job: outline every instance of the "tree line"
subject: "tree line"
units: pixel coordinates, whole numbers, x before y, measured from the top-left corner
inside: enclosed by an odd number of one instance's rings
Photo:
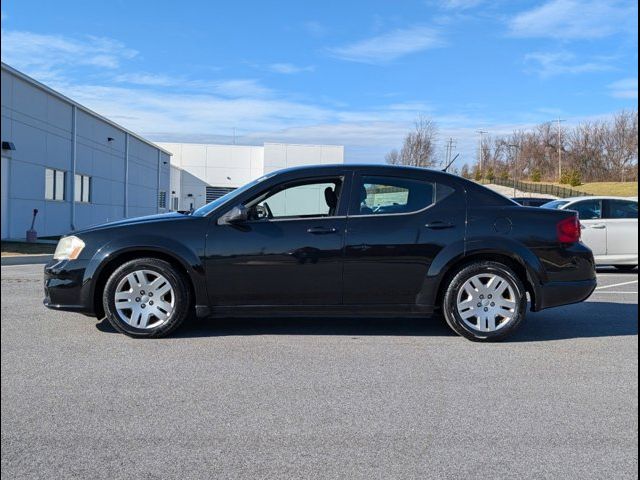
[[[638,181],[638,110],[622,110],[608,119],[588,121],[569,127],[552,122],[541,124],[532,129],[515,131],[508,135],[484,136],[479,145],[476,163],[465,163],[459,173],[463,176],[477,180],[512,179],[537,182],[544,181],[578,185],[585,182],[620,181]],[[438,127],[433,120],[420,116],[416,122],[413,130],[407,134],[400,150],[392,150],[386,156],[386,162],[393,164],[433,167],[438,164],[435,145],[438,139]]]

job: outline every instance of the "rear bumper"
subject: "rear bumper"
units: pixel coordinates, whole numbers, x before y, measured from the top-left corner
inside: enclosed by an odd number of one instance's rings
[[[541,286],[538,301],[536,306],[536,310],[541,310],[554,307],[576,303],[586,300],[593,292],[598,284],[596,278],[587,280],[573,281],[551,282]]]

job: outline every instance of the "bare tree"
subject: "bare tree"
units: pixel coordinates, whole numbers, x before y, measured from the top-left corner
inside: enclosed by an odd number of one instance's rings
[[[397,149],[393,149],[385,155],[385,160],[387,164],[394,165],[399,165],[400,163],[400,154]]]
[[[612,130],[605,140],[605,150],[607,154],[609,167],[612,171],[617,172],[620,176],[619,180],[623,182],[629,173],[629,167],[635,163],[637,172],[638,150],[638,117],[637,112],[622,111],[614,116],[612,124]]]
[[[562,151],[562,169],[564,173],[576,172],[583,181],[623,181],[638,180],[638,111],[620,111],[608,121],[598,121],[584,122],[572,128],[563,128],[558,135],[558,128],[550,123],[542,124],[530,131],[519,131],[509,135],[486,139],[482,146],[483,169],[491,167],[499,178],[515,175],[529,178],[535,173],[536,178],[548,181],[556,181],[558,176],[558,150]],[[516,165],[515,150],[508,145],[519,145]]]
[[[422,167],[430,167],[436,165],[435,155],[438,130],[436,123],[432,120],[424,116],[420,115],[414,125],[414,129],[405,136],[403,145],[400,151],[394,150],[390,151],[385,157],[386,163]]]

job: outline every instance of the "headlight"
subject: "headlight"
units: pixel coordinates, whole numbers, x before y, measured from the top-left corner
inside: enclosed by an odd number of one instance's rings
[[[85,246],[85,243],[79,238],[75,236],[67,236],[60,239],[54,253],[53,258],[57,260],[76,260]]]

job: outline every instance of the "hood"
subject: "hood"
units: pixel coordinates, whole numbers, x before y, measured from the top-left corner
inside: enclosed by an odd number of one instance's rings
[[[87,233],[92,231],[106,229],[116,227],[123,227],[133,225],[148,223],[153,223],[192,218],[192,217],[184,213],[172,212],[151,215],[138,217],[128,218],[111,222],[93,225],[70,233],[70,234],[79,235],[83,233]]]

